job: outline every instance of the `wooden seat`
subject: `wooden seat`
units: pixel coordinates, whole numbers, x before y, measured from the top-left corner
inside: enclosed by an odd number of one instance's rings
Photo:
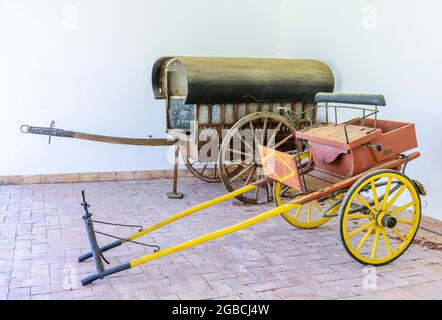
[[[368,127],[352,125],[347,125],[348,144],[345,132],[345,124],[326,124],[321,126],[308,129],[304,131],[300,131],[296,133],[297,138],[309,141],[345,149],[349,150],[350,149],[368,142],[381,136],[382,132],[380,129],[375,129]]]

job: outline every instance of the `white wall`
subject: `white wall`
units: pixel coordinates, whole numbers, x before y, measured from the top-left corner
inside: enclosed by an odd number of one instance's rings
[[[422,157],[409,165],[408,174],[424,182],[430,195],[426,199],[428,206],[423,213],[442,219],[442,175],[441,171],[442,147],[442,82],[441,78],[442,72],[442,3],[438,0],[373,0],[369,1],[359,0],[298,0],[294,1],[283,0],[281,7],[281,19],[279,25],[279,42],[278,56],[283,57],[311,57],[325,61],[331,66],[337,79],[336,92],[353,92],[384,93],[388,104],[381,114],[381,118],[416,122],[419,145]]]
[[[382,114],[384,118],[416,122],[422,158],[409,166],[409,174],[425,182],[429,192],[426,214],[442,218],[441,169],[442,107],[438,105],[442,99],[441,78],[442,70],[442,23],[440,18],[442,3],[437,0],[370,0],[278,0],[187,0],[150,1],[146,0],[69,0],[0,0],[0,151],[0,175],[152,169],[169,168],[165,149],[109,145],[82,141],[55,139],[49,147],[46,138],[20,134],[17,129],[21,123],[48,125],[53,118],[59,127],[105,134],[141,137],[151,134],[156,137],[165,137],[165,116],[163,102],[153,100],[150,81],[150,70],[155,59],[162,55],[272,56],[296,58],[315,58],[325,61],[333,68],[337,81],[336,91],[384,93],[388,103]],[[372,10],[376,10],[377,21],[373,21]]]
[[[277,21],[279,14],[279,1],[265,0],[228,0],[218,1],[196,0],[112,0],[0,0],[0,175],[83,172],[137,170],[170,168],[165,149],[122,146],[58,138],[49,146],[45,137],[23,135],[17,130],[22,123],[47,126],[53,118],[58,127],[93,133],[137,137],[165,137],[165,113],[163,101],[154,101],[151,89],[151,68],[156,58],[166,55],[261,56],[275,56],[277,45]]]

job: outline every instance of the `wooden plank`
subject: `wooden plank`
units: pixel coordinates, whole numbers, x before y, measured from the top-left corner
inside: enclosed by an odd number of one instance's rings
[[[311,176],[324,181],[328,183],[333,184],[337,183],[343,180],[344,179],[335,176],[331,174],[321,171],[317,169],[315,169],[310,171],[307,173]]]
[[[298,138],[327,145],[345,148],[351,148],[382,136],[382,131],[379,129],[374,130],[373,128],[351,125],[347,126],[347,132],[349,141],[348,145],[345,133],[345,124],[326,124],[326,125],[309,129],[305,131],[300,131],[296,134]]]
[[[318,190],[323,189],[330,186],[332,183],[327,182],[310,175],[310,173],[308,173],[304,175],[306,184],[308,190]]]

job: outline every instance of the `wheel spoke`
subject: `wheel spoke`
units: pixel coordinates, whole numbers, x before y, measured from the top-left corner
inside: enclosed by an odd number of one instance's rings
[[[250,121],[249,124],[249,126],[252,132],[252,134],[254,134],[255,130],[253,123],[253,121]]]
[[[247,173],[248,171],[249,170],[255,166],[255,164],[252,164],[247,166],[243,169],[237,174],[233,177],[229,179],[229,183],[231,183],[235,181],[240,178],[243,174]]]
[[[255,174],[257,167],[255,164],[253,169],[249,174],[245,182],[244,186],[245,186],[251,183],[252,180],[254,175],[255,175]]]
[[[314,201],[316,209],[320,212],[322,212],[322,209],[319,203],[320,202],[316,200]]]
[[[237,150],[230,148],[226,148],[227,151],[237,154],[246,156],[250,154],[248,153],[246,153],[242,151]]]
[[[390,209],[400,196],[407,188],[407,186],[403,185],[397,192],[391,200],[387,205],[385,211],[388,211]]]
[[[377,194],[376,187],[374,181],[372,180],[370,184],[371,184],[371,187],[374,201],[375,207],[378,210],[380,210],[380,206],[379,201]]]
[[[385,230],[386,229],[382,227],[381,229],[381,233],[382,233],[385,245],[390,256],[393,252],[392,251],[389,240],[387,234]]]
[[[372,232],[375,227],[375,225],[372,225],[367,231],[364,236],[361,240],[357,248],[356,249],[357,252],[359,252],[368,239]]]
[[[361,195],[357,193],[356,195],[359,200],[372,212],[376,212],[376,210],[364,199]]]
[[[266,185],[267,199],[269,203],[272,199],[272,191],[271,193],[272,187],[272,183],[270,182],[269,181]]]
[[[350,214],[347,219],[351,220],[364,219],[369,219],[373,218],[373,215],[372,214],[368,215],[364,214]]]
[[[414,224],[414,221],[405,220],[401,219],[397,219],[397,222],[400,223],[412,225]]]
[[[348,232],[348,237],[350,238],[366,229],[372,227],[374,227],[375,221],[370,221],[370,222],[356,229],[349,233]]]
[[[263,146],[265,142],[266,131],[267,131],[268,118],[265,118],[264,121],[263,127],[261,135],[261,141],[260,141]]]
[[[386,190],[384,194],[383,199],[382,210],[384,211],[386,210],[389,194],[392,181],[393,178],[391,177],[389,177],[389,179],[387,183]]]
[[[255,198],[258,203],[259,196],[259,193],[260,187],[256,187],[255,190]]]
[[[376,231],[373,244],[371,256],[372,259],[375,259],[376,257],[377,250],[378,246],[380,231],[381,229],[378,227],[376,230]]]
[[[244,138],[238,131],[236,133],[235,131],[235,136],[236,134],[248,149],[252,150],[252,154],[253,152],[253,148]]]
[[[290,139],[294,137],[294,134],[291,134],[285,138],[275,145],[275,150],[277,149],[286,142]]]
[[[307,212],[308,210],[307,221],[309,223],[311,223],[311,216],[312,206],[311,202],[308,203]]]
[[[205,164],[201,172],[201,175],[203,175],[205,170],[206,170],[206,169],[208,165],[208,163],[205,163]]]
[[[281,191],[279,196],[282,197],[284,197],[286,192],[290,190],[292,188],[289,186],[285,186]]]
[[[283,124],[281,121],[277,126],[275,130],[270,138],[267,143],[267,146],[270,147],[271,147],[271,146],[275,141],[275,139],[277,134],[280,130]],[[275,149],[277,148],[276,146]]]
[[[409,203],[396,209],[389,213],[392,216],[396,215],[409,207],[415,204],[415,202],[413,201]]]
[[[395,228],[390,229],[403,241],[406,241],[406,237],[405,237]]]
[[[297,210],[293,218],[295,221],[297,219],[302,209],[302,206],[300,205]]]
[[[242,165],[238,164],[230,164],[232,165],[227,165],[225,166],[225,170],[228,176],[229,175],[230,175],[238,170],[238,168],[242,167]],[[234,168],[232,171],[231,168]]]

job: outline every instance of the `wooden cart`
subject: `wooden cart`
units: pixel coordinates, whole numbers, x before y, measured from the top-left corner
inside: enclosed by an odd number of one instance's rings
[[[91,229],[87,227],[91,242],[92,251],[81,256],[78,261],[83,261],[93,256],[98,266],[103,252],[132,241],[185,217],[248,192],[265,187],[270,180],[275,182],[274,187],[275,208],[236,224],[132,260],[127,263],[107,269],[97,266],[97,272],[83,279],[83,285],[117,272],[137,266],[159,258],[218,238],[254,225],[281,214],[293,226],[304,229],[316,228],[335,217],[339,217],[339,232],[345,249],[355,260],[364,264],[381,265],[394,261],[404,253],[413,241],[419,227],[421,216],[421,205],[420,196],[426,194],[424,187],[419,181],[410,178],[405,174],[406,164],[420,156],[419,151],[406,155],[402,153],[417,147],[417,142],[414,124],[394,121],[378,120],[378,106],[385,106],[385,97],[377,95],[348,95],[323,93],[316,96],[317,107],[325,107],[325,121],[315,124],[296,133],[296,139],[306,141],[308,146],[306,150],[292,154],[281,152],[263,145],[259,146],[260,162],[266,177],[227,194],[198,205],[172,216],[150,227],[100,248]],[[339,108],[353,108],[361,111],[362,116],[342,123],[337,122]],[[328,121],[330,109],[334,111],[335,122]],[[84,219],[91,225],[90,218],[86,213]],[[368,107],[353,107],[354,104]]]

